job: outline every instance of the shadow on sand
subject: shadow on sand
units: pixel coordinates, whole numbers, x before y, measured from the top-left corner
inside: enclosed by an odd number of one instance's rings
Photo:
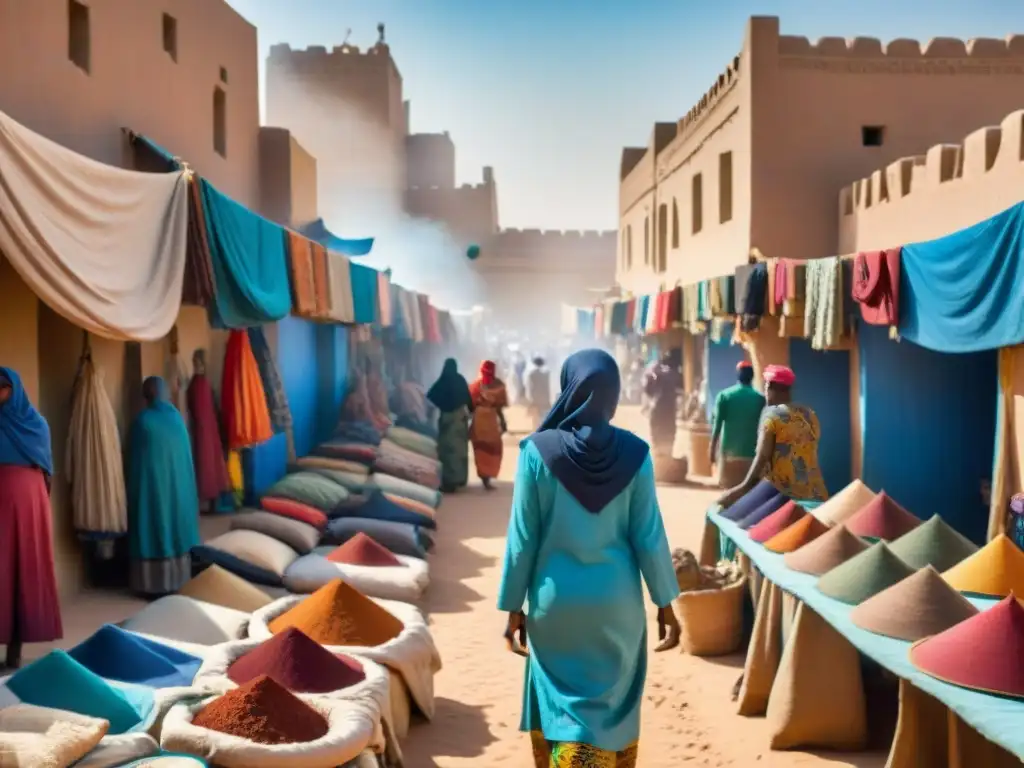
[[[484,707],[472,706],[442,697],[437,697],[435,715],[429,725],[421,722],[414,725],[403,747],[406,768],[433,768],[438,765],[435,759],[441,757],[472,758],[482,755],[486,747],[496,740],[489,727]]]

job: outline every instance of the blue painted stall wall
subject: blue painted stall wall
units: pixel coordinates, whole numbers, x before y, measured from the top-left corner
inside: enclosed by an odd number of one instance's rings
[[[846,351],[816,351],[807,340],[794,338],[790,342],[790,366],[797,375],[794,399],[800,403],[811,407],[817,415],[821,426],[821,437],[819,445],[819,461],[829,493],[833,495],[852,481],[852,452],[850,408],[850,354]]]
[[[736,367],[739,362],[748,358],[745,349],[740,345],[731,345],[730,340],[731,334],[727,334],[718,342],[714,342],[709,339],[707,344],[706,362],[707,390],[708,394],[707,401],[708,417],[710,421],[715,399],[719,393],[737,382],[737,372]]]
[[[315,446],[330,434],[337,422],[337,416],[344,393],[347,363],[347,330],[341,327],[316,323],[290,315],[278,323],[277,360],[294,422],[293,432],[296,456],[301,457],[309,454]]]
[[[982,545],[986,538],[988,511],[981,494],[981,483],[992,478],[997,386],[997,351],[963,354],[941,354],[904,341],[898,343],[889,339],[887,327],[862,326],[859,336],[863,459],[863,481],[875,490],[883,490],[915,514],[926,519],[936,513],[973,541]]]

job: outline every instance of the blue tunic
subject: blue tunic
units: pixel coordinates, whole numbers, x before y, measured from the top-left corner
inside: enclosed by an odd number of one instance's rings
[[[641,575],[655,604],[666,607],[680,593],[656,496],[653,465],[649,457],[626,489],[597,514],[588,512],[558,481],[543,462],[536,447],[529,440],[523,444],[516,477],[502,583],[499,591],[498,610],[514,613],[529,603],[527,628],[529,650],[521,731],[542,731],[548,741],[585,743],[609,751],[621,751],[639,739],[640,711],[647,666],[647,630]]]

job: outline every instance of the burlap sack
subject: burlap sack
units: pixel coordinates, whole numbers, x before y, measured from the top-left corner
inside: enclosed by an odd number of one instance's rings
[[[987,739],[957,716],[952,710],[948,710],[949,756],[948,768],[1020,768],[1022,761],[1003,748]]]
[[[765,713],[782,653],[781,633],[782,619],[782,590],[768,580],[763,580],[761,592],[759,597],[753,632],[748,649],[744,667],[743,680],[738,700],[738,713],[743,716],[759,716]]]
[[[699,557],[699,565],[713,567],[719,562],[721,555],[721,551],[719,538],[720,534],[717,526],[713,523],[705,516],[703,525],[702,540]]]
[[[785,646],[768,702],[766,713],[771,749],[820,748],[840,750],[860,750],[866,746],[868,735],[866,704],[859,654],[855,647],[822,618],[804,603],[797,608],[790,640]]]
[[[901,678],[899,685],[899,712],[895,734],[885,768],[946,768],[949,762],[948,710],[945,705]]]

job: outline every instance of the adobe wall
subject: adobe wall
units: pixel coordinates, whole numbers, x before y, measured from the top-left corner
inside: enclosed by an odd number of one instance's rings
[[[220,189],[247,206],[259,207],[259,118],[256,29],[223,2],[171,3],[167,7],[130,0],[110,0],[89,4],[90,71],[79,69],[68,57],[68,4],[62,0],[34,0],[30,2],[0,3],[0,72],[0,110],[35,131],[96,160],[121,167],[136,168],[136,158],[121,129],[128,128],[149,137],[188,162]],[[0,258],[0,313],[18,333],[0,343],[0,354],[20,371],[31,396],[51,426],[55,465],[53,508],[56,565],[62,600],[72,599],[82,587],[80,549],[71,529],[71,514],[65,502],[64,455],[71,392],[82,346],[83,332],[42,304]],[[162,373],[167,341],[137,346],[92,339],[93,353],[124,434],[137,405],[132,395],[146,374]],[[222,341],[209,328],[203,311],[183,309],[178,321],[180,344],[187,360],[196,346],[207,347],[216,367],[223,356]],[[213,94],[218,87],[226,96],[226,153],[222,157],[214,149]],[[161,32],[163,12],[172,13],[178,24],[177,61],[164,50]]]
[[[615,282],[628,292],[641,293],[649,290],[648,286],[656,280],[649,266],[645,264],[645,225],[648,231],[646,248],[651,249],[650,220],[654,206],[655,170],[655,152],[652,146],[644,148],[624,148],[620,167],[626,173],[621,174],[619,193],[619,235],[616,249]]]
[[[485,167],[483,184],[465,184],[450,188],[436,186],[407,188],[403,194],[403,209],[408,215],[442,223],[448,230],[451,236],[460,247],[467,247],[473,243],[482,245],[482,240],[493,236],[498,230],[497,191],[492,169]]]
[[[444,189],[451,189],[455,187],[456,171],[456,148],[448,132],[411,134],[406,137],[406,187],[438,187]]]
[[[813,43],[802,37],[779,34],[778,18],[752,18],[748,31],[749,73],[752,78],[752,216],[751,242],[767,255],[807,259],[835,253],[840,238],[834,208],[839,191],[853,179],[864,177],[898,159],[917,154],[924,147],[960,139],[978,125],[996,124],[1009,112],[1020,107],[1024,83],[1024,36],[965,41],[948,37],[925,41],[901,39],[884,43],[876,38],[823,38]],[[862,127],[881,126],[884,130],[882,146],[863,146]]]
[[[902,158],[848,185],[840,192],[838,216],[841,252],[852,252],[890,247],[900,244],[938,238],[982,221],[1024,200],[1024,110],[1016,110],[995,124],[976,129],[959,142],[932,146],[922,154]],[[1013,423],[1016,454],[1013,458],[1014,492],[1024,491],[1024,346],[1015,350],[1014,375],[1014,408],[1009,417]]]
[[[402,80],[387,45],[378,44],[364,51],[353,45],[339,45],[329,51],[323,46],[312,46],[301,51],[282,44],[272,46],[266,62],[266,117],[268,124],[284,127],[319,161],[318,192],[322,212],[348,229],[359,231],[361,221],[372,221],[391,214],[400,207],[405,183],[406,160],[405,153],[406,122],[402,93]]]
[[[317,160],[301,146],[286,129],[263,126],[260,137],[261,173],[261,209],[264,216],[285,226],[298,227],[318,219],[317,184]]]

